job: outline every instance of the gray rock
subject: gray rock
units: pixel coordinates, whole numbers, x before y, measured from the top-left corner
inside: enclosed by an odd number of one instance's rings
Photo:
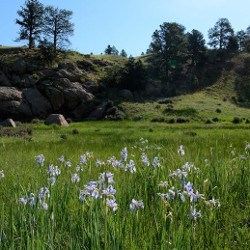
[[[0,123],[1,126],[6,127],[11,127],[15,128],[16,126],[16,124],[13,119],[9,118]]]
[[[29,88],[30,87],[34,87],[36,83],[36,82],[32,75],[25,75],[23,81],[23,83],[24,87]]]
[[[104,102],[102,103],[98,106],[97,107],[88,117],[87,119],[90,120],[99,120],[103,118],[104,118],[105,114],[106,114],[106,110],[109,108],[110,104],[109,102]]]
[[[68,110],[72,110],[76,108],[79,105],[84,102],[88,102],[92,100],[94,97],[93,95],[85,90],[80,83],[76,82],[72,82],[66,78],[62,78],[58,79],[53,82],[53,86],[54,86],[62,92],[64,96],[64,107]]]
[[[14,86],[18,85],[19,87],[21,84],[21,79],[19,75],[13,74],[12,73],[11,80]]]
[[[9,80],[6,76],[1,70],[0,73],[0,86],[11,86],[11,84]]]
[[[79,83],[72,83],[72,86],[69,88],[63,89],[64,96],[65,100],[65,106],[66,108],[71,110],[76,108],[79,104],[83,102],[87,102],[91,101],[94,97],[91,93],[87,92]]]
[[[156,84],[156,85],[149,83],[148,83],[145,88],[145,94],[148,96],[161,96],[162,94],[162,88],[158,86],[162,86],[160,84]]]
[[[50,102],[54,111],[58,111],[64,104],[65,100],[64,99],[64,94],[59,89],[52,87],[47,87],[45,90],[45,95]]]
[[[30,108],[28,104],[24,101],[9,100],[0,103],[0,119],[4,119],[8,117],[12,117],[16,119],[28,119],[32,118],[33,115]]]
[[[35,117],[44,118],[50,113],[52,112],[52,108],[50,102],[35,88],[28,88],[23,91],[23,95],[25,99],[29,104],[32,112]]]
[[[121,93],[119,93],[122,98],[128,101],[134,100],[133,99],[133,94],[130,90],[124,89],[119,92]]]
[[[13,64],[12,67],[12,71],[17,74],[20,75],[21,75],[25,74],[27,69],[27,65],[25,61],[22,59],[21,58],[17,59]]]
[[[89,115],[94,108],[94,103],[92,102],[84,102],[82,103],[78,106],[77,106],[73,112],[71,112],[72,117],[78,120],[80,120],[89,116]]]
[[[58,73],[61,77],[66,78],[73,82],[81,82],[83,78],[84,79],[85,79],[85,75],[83,71],[79,69],[77,65],[75,63],[69,62],[64,62],[58,65],[59,70]]]
[[[69,126],[68,122],[66,120],[63,115],[59,114],[52,114],[50,115],[46,118],[45,123],[46,125],[50,125],[54,124],[62,126]]]
[[[13,87],[0,87],[0,103],[1,103],[5,101],[12,101],[10,100],[19,101],[19,103],[22,99],[22,92]]]

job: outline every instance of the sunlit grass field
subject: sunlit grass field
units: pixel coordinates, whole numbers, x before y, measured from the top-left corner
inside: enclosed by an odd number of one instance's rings
[[[214,124],[204,125],[192,123],[188,124],[175,124],[123,121],[125,122],[95,122],[73,123],[67,128],[61,128],[56,126],[32,125],[32,135],[21,137],[0,137],[0,198],[0,249],[250,249],[250,143],[250,124]]]

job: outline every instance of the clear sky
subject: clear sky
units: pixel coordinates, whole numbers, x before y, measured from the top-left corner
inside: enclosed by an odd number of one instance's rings
[[[207,33],[209,28],[213,27],[216,21],[220,18],[228,18],[235,31],[244,30],[250,25],[250,0],[39,0],[45,5],[52,5],[56,7],[68,9],[73,11],[73,21],[75,28],[74,36],[70,38],[71,44],[70,49],[76,50],[83,53],[91,53],[98,54],[102,53],[108,44],[115,45],[118,50],[124,49],[128,55],[136,56],[146,51],[151,41],[151,36],[155,29],[159,29],[159,25],[165,22],[176,22],[186,27],[186,31],[190,31],[194,29],[201,31],[207,41]],[[18,43],[14,42],[19,28],[15,23],[17,16],[16,11],[24,4],[25,0],[2,0],[0,20],[0,45],[16,46],[26,44],[27,42]]]

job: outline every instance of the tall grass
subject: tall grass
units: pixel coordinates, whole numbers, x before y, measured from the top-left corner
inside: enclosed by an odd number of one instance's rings
[[[2,169],[5,176],[0,179],[0,249],[7,249],[249,249],[250,239],[250,203],[249,199],[250,177],[250,151],[249,147],[250,135],[247,129],[239,127],[235,129],[197,127],[189,125],[172,127],[155,124],[152,130],[149,130],[150,123],[96,123],[74,124],[69,128],[46,127],[38,126],[33,128],[33,139],[28,141],[21,138],[1,138],[0,170]],[[101,183],[100,174],[109,172],[113,174],[115,194],[96,198],[86,195],[82,201],[78,197],[91,180],[99,183],[96,187],[101,195],[103,189],[108,187],[107,179]],[[48,170],[50,163],[59,167],[61,174],[56,177],[55,185],[50,184]],[[45,186],[49,189],[50,196],[43,199],[49,205],[46,210],[39,201],[38,191]],[[195,202],[191,201],[186,186],[190,182],[194,191],[204,195]],[[20,197],[28,198],[32,192],[35,196],[34,206],[21,204]],[[185,177],[174,176],[177,170],[185,173],[183,166],[188,162],[192,167]],[[141,200],[145,208],[130,209],[132,199]],[[45,158],[44,167],[36,163],[36,156],[44,153]],[[108,200],[113,198],[117,201],[118,209],[114,211],[108,205]],[[131,173],[126,166],[131,160],[135,162],[136,172]],[[87,155],[86,151],[93,152],[93,156],[86,159],[86,163],[80,161],[80,156]],[[127,159],[122,158],[121,151],[127,146],[128,155]],[[72,182],[71,178],[76,172],[80,178],[80,182]],[[161,165],[153,167],[152,162],[157,156]],[[180,145],[184,145],[184,154],[180,155],[178,151]],[[64,154],[65,161],[61,162],[57,159]],[[77,173],[76,166],[81,166],[83,171]],[[112,156],[122,162],[109,161]],[[73,128],[80,132],[76,135],[71,133]],[[100,166],[95,165],[97,160],[105,163]],[[213,198],[219,202],[214,205],[210,202]],[[184,190],[185,203],[180,198]],[[71,161],[71,167],[67,166],[66,161]],[[142,161],[142,153],[148,157]],[[170,198],[166,196],[172,192],[168,190],[174,191]],[[61,134],[66,135],[66,139],[62,139]],[[149,140],[140,140],[141,136]],[[186,133],[192,131],[196,133]]]

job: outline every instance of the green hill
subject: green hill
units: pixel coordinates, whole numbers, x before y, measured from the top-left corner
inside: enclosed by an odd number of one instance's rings
[[[32,65],[33,69],[24,73],[25,77],[30,76],[36,79],[36,84],[39,83],[41,72],[50,69],[57,71],[60,64],[69,63],[76,66],[80,71],[81,76],[78,81],[84,88],[93,90],[96,85],[94,92],[96,105],[108,100],[113,102],[113,107],[122,119],[143,120],[151,120],[157,122],[185,122],[200,121],[209,123],[218,122],[248,122],[250,119],[250,110],[247,108],[248,104],[245,100],[243,103],[238,92],[236,92],[236,85],[237,79],[241,78],[243,72],[248,76],[247,63],[250,59],[249,54],[241,54],[234,57],[227,61],[213,83],[208,79],[204,79],[210,84],[195,91],[185,90],[176,96],[166,98],[161,90],[164,88],[164,84],[150,74],[150,65],[149,61],[150,55],[146,55],[135,58],[135,62],[141,61],[146,73],[145,84],[145,89],[142,91],[137,90],[132,92],[132,97],[120,93],[121,89],[114,85],[110,86],[104,81],[106,77],[116,77],[120,75],[119,70],[124,68],[130,59],[119,56],[105,55],[84,55],[80,53],[72,51],[63,52],[59,53],[58,58],[51,63],[47,63],[43,59],[38,49],[29,50],[24,47],[2,47],[0,49],[0,61],[1,71],[8,77],[10,83],[8,87],[15,87],[21,89],[25,87],[12,81],[13,75],[10,73],[14,63],[20,59],[25,60],[27,66]],[[24,79],[24,75],[19,75],[20,81]],[[58,109],[68,115],[67,111]],[[214,71],[215,71],[218,65],[214,65]],[[0,79],[0,86],[4,86]],[[112,119],[112,115],[107,117]],[[42,77],[49,78],[46,75]],[[212,68],[209,72],[213,72]],[[53,81],[56,80],[54,76]]]

